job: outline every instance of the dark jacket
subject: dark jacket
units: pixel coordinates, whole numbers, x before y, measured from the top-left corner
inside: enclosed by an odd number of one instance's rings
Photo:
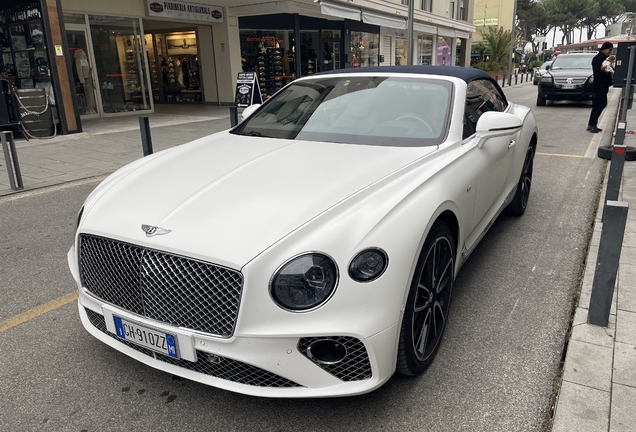
[[[604,71],[601,69],[603,62],[609,57],[600,52],[593,58],[592,63],[593,73],[594,79],[593,88],[607,91],[613,84],[613,78],[610,72]]]

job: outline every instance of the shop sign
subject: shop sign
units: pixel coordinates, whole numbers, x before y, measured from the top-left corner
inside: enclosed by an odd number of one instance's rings
[[[262,103],[262,98],[255,72],[242,72],[238,73],[235,96],[235,105],[240,108],[245,108],[253,104],[258,104]]]
[[[499,19],[497,18],[489,18],[487,19],[477,19],[473,20],[473,25],[478,26],[498,26],[499,24]]]
[[[159,17],[175,19],[175,18],[189,20],[222,23],[223,19],[222,7],[218,6],[178,1],[167,1],[147,0],[148,12],[148,17]]]

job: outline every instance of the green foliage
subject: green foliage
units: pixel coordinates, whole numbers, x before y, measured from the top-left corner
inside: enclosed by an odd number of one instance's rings
[[[543,63],[544,62],[540,60],[537,60],[530,62],[529,67],[531,69],[540,67]]]
[[[487,71],[505,71],[508,69],[508,65],[504,63],[497,62],[493,62],[487,61],[489,62],[481,62],[474,65],[472,67],[480,70]]]
[[[503,27],[499,27],[495,29],[492,27],[487,27],[487,31],[482,32],[483,39],[487,44],[490,50],[490,62],[497,63],[506,63],[510,52],[511,32],[503,29]]]

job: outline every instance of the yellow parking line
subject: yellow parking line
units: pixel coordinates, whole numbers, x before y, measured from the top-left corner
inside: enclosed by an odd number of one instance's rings
[[[48,312],[58,308],[71,302],[77,300],[78,296],[77,292],[72,292],[49,302],[12,317],[6,320],[0,322],[0,333],[1,333],[20,324],[33,319]]]
[[[550,153],[536,152],[535,155],[550,156],[565,157],[582,158],[586,157],[584,155],[564,154],[556,154]]]

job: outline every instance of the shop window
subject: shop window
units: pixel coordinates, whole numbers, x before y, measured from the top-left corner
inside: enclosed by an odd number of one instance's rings
[[[433,55],[432,51],[433,43],[433,35],[418,35],[418,49],[417,60],[418,64],[425,65],[429,65],[433,64]]]
[[[438,37],[437,58],[437,65],[446,66],[453,66],[454,56],[452,50],[452,38],[444,37]]]
[[[291,30],[240,30],[240,39],[243,71],[252,71],[256,72],[263,99],[267,99],[285,85],[296,77],[295,41]],[[301,37],[301,73],[305,75],[316,72],[317,50],[313,48],[314,42],[313,34],[302,32]],[[316,33],[315,41],[316,47],[319,40]]]
[[[379,66],[379,54],[378,50],[379,42],[379,34],[355,31],[351,31],[350,40],[351,63],[352,67],[356,67]]]
[[[153,98],[155,102],[179,103],[202,102],[203,98],[198,51],[198,39],[195,31],[164,34],[146,34],[145,37],[149,64]]]
[[[406,39],[402,39],[396,38],[395,41],[395,65],[407,65],[408,42]]]
[[[150,98],[148,82],[145,72],[145,57],[139,19],[131,18],[89,15],[89,19],[96,67],[103,110],[104,113],[115,113],[150,109]]]

